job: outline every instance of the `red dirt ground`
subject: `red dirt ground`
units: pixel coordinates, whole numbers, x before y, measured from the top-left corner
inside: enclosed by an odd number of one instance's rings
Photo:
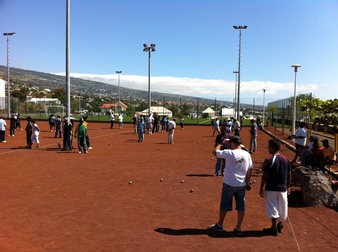
[[[47,122],[37,122],[43,131],[40,136],[41,148],[29,150],[25,149],[25,131],[16,131],[15,137],[6,136],[7,143],[0,143],[0,216],[1,220],[0,239],[0,251],[268,251],[337,251],[338,220],[336,211],[323,207],[305,207],[301,200],[301,193],[294,187],[289,200],[289,221],[285,222],[284,232],[277,237],[263,236],[262,229],[270,226],[270,221],[265,214],[263,199],[259,195],[259,186],[261,179],[260,169],[264,158],[268,156],[267,143],[269,137],[260,131],[258,138],[258,151],[252,155],[255,167],[252,180],[257,180],[251,191],[247,193],[246,205],[247,209],[242,228],[242,235],[236,236],[231,232],[213,233],[206,230],[207,226],[217,221],[223,177],[213,177],[215,160],[211,153],[214,145],[211,128],[207,126],[187,126],[183,129],[176,128],[173,146],[167,143],[167,133],[146,134],[144,143],[137,143],[137,136],[132,133],[132,125],[126,123],[122,129],[109,129],[109,123],[89,123],[89,133],[93,150],[88,154],[80,154],[76,151],[64,152],[57,148],[62,141],[49,132]],[[224,228],[230,232],[235,226],[237,216],[234,210],[226,216]],[[244,128],[241,133],[245,145],[249,144],[248,128]],[[283,146],[282,153],[292,159],[294,154]]]

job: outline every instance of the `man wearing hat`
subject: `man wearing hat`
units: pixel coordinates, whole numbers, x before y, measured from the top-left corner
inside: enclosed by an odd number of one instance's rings
[[[327,165],[333,165],[336,159],[336,157],[334,149],[329,144],[329,143],[328,139],[324,139],[323,141],[322,139],[323,149],[323,159],[320,166],[322,166],[319,168],[323,168]]]
[[[217,145],[212,153],[218,158],[222,158],[226,160],[225,170],[224,168],[223,186],[220,206],[218,222],[207,229],[211,230],[218,231],[223,231],[223,222],[228,211],[232,211],[232,200],[235,196],[237,215],[237,224],[233,231],[237,234],[241,234],[241,225],[244,217],[245,209],[245,191],[251,189],[250,182],[252,172],[253,164],[250,154],[241,148],[242,141],[239,136],[233,136],[229,139],[225,139],[224,141],[228,141],[231,149],[220,150],[224,144]]]

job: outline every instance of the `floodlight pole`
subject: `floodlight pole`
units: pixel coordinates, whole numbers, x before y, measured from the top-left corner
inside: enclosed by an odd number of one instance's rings
[[[263,91],[263,119],[262,124],[263,122],[263,129],[265,126],[265,95],[266,89],[262,89]]]
[[[8,33],[3,33],[4,36],[7,36],[7,117],[10,118],[10,80],[9,63],[9,36],[11,36],[15,34],[15,32],[12,32]]]
[[[237,95],[237,119],[240,123],[240,85],[241,67],[241,42],[242,32],[241,34],[242,29],[247,29],[247,26],[233,26],[234,29],[239,29],[239,48],[238,65],[238,83],[237,90],[238,88]]]
[[[68,122],[70,122],[70,77],[70,0],[66,0],[66,115],[68,119]]]
[[[148,114],[152,113],[151,112],[151,99],[150,82],[150,66],[151,52],[155,52],[156,51],[155,46],[157,45],[153,44],[151,44],[148,48],[148,45],[147,44],[143,44],[144,48],[143,50],[144,52],[148,52]]]
[[[295,64],[290,66],[294,68],[295,75],[294,76],[294,89],[293,106],[293,113],[292,130],[292,134],[295,135],[296,129],[296,125],[295,127],[296,121],[296,77],[299,66],[300,67],[302,66],[298,64]]]
[[[235,111],[234,115],[237,119],[238,117],[236,113],[236,109],[237,105],[236,106],[237,102],[237,83],[238,71],[233,71],[233,73],[234,73],[236,77],[235,78],[235,90],[234,95],[235,93],[234,103],[233,108],[234,106],[234,113]]]
[[[121,110],[120,99],[120,74],[123,72],[121,71],[116,71],[116,72],[118,75],[118,111],[119,115],[121,114]]]

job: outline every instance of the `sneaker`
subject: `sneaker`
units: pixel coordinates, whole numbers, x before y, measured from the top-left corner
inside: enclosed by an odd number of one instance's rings
[[[216,224],[210,226],[206,229],[213,231],[223,231],[223,228],[218,226],[217,222]]]
[[[284,229],[284,227],[282,223],[278,223],[277,225],[277,229],[278,233],[282,233]]]
[[[83,153],[81,152],[83,151],[79,151],[79,154]]]
[[[274,236],[278,236],[278,232],[277,229],[273,229],[272,227],[268,228],[264,228],[263,231],[265,233],[268,235]]]
[[[240,229],[236,227],[235,227],[233,231],[235,234],[240,235],[241,233],[241,229]]]
[[[94,149],[92,147],[88,147],[88,149]]]
[[[89,152],[87,151],[84,153],[89,154]]]
[[[4,143],[6,143],[6,140],[3,140]]]

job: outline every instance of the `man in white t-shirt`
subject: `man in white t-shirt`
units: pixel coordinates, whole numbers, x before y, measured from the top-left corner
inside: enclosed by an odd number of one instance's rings
[[[240,136],[240,132],[239,134],[240,131],[240,126],[241,128],[240,123],[235,117],[234,119],[233,127],[234,131],[234,135],[239,136]]]
[[[118,119],[119,128],[121,129],[123,125],[123,118],[122,114],[119,114]]]
[[[110,129],[113,129],[115,118],[114,112],[111,112],[110,116],[110,120],[111,124],[110,125]]]
[[[305,127],[305,123],[303,122],[301,122],[299,127],[295,135],[292,135],[293,140],[295,144],[296,150],[294,159],[290,162],[293,163],[295,163],[296,162],[298,157],[300,157],[301,152],[305,146],[307,141],[307,131]]]
[[[233,136],[229,139],[224,140],[229,141],[231,149],[220,150],[223,145],[221,144],[215,147],[213,154],[217,156],[217,158],[222,158],[226,159],[226,165],[224,170],[223,185],[220,207],[218,222],[207,228],[210,230],[223,231],[223,221],[228,211],[232,211],[232,199],[235,198],[236,204],[236,209],[238,212],[237,224],[233,231],[237,234],[241,234],[241,225],[244,217],[245,209],[245,191],[251,189],[250,182],[252,172],[253,164],[250,153],[241,148],[242,141],[239,136]]]
[[[6,142],[5,137],[5,133],[6,121],[2,118],[4,117],[0,116],[0,142],[4,142],[4,143]]]

